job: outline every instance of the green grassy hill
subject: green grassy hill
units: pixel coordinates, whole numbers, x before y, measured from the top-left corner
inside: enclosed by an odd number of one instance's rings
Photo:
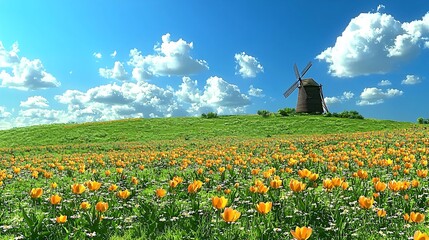
[[[36,126],[0,131],[0,147],[10,147],[90,143],[127,142],[144,142],[148,141],[184,139],[195,140],[204,140],[222,137],[264,137],[284,135],[311,134],[325,134],[374,131],[404,128],[415,126],[417,124],[382,120],[367,119],[363,120],[334,118],[319,116],[307,116],[271,117],[265,118],[255,115],[244,115],[240,116],[223,116],[212,119],[205,119],[196,117],[172,118],[135,119],[77,124],[57,124]]]

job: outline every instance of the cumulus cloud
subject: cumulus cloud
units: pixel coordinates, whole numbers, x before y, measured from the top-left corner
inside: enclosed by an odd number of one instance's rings
[[[117,52],[115,49],[114,52],[113,52],[109,55],[113,58],[116,57],[117,53]]]
[[[240,75],[244,78],[252,78],[256,77],[257,74],[264,71],[263,67],[258,61],[255,57],[248,55],[244,52],[240,53],[235,54],[236,65],[237,64],[236,68],[239,72],[235,73]]]
[[[377,73],[386,73],[403,62],[405,62],[413,58],[420,52],[422,47],[429,41],[429,12],[420,20],[402,23],[390,15],[377,12],[373,13],[363,13],[352,19],[341,35],[336,40],[334,46],[327,48],[315,58],[325,61],[329,64],[329,73],[334,76],[339,77],[352,77]]]
[[[112,69],[104,68],[100,68],[99,71],[100,76],[104,78],[120,80],[120,81],[124,81],[128,79],[128,74],[125,69],[122,63],[118,61],[117,60],[114,64],[114,66]]]
[[[6,111],[6,108],[2,106],[0,106],[0,119],[7,118],[11,116],[11,113]]]
[[[385,99],[390,98],[391,98],[403,95],[403,91],[401,91],[397,89],[389,89],[385,91],[381,89],[377,88],[365,88],[361,94],[360,95],[360,100],[356,104],[361,106],[368,105],[374,105],[383,103]]]
[[[327,105],[331,105],[339,103],[345,102],[353,98],[354,97],[354,93],[353,93],[349,91],[345,92],[342,92],[344,93],[340,96],[329,97],[325,97],[324,100]]]
[[[421,78],[417,76],[413,75],[407,75],[405,79],[403,80],[402,80],[401,84],[406,85],[413,85],[417,84],[421,82]]]
[[[10,51],[5,50],[5,49],[0,41],[0,75],[1,87],[6,87],[13,88],[21,90],[31,90],[51,88],[60,86],[60,82],[52,75],[45,70],[42,63],[39,59],[30,60],[24,57],[20,58],[17,54],[19,51],[18,44],[15,43]]]
[[[385,9],[385,5],[380,4],[380,5],[377,6],[377,12],[379,12]]]
[[[102,58],[102,54],[98,52],[94,52],[93,55],[95,58],[100,59]]]
[[[30,108],[45,108],[49,107],[49,103],[48,102],[44,97],[40,96],[31,96],[33,97],[29,97],[26,101],[21,101],[20,105],[21,107]]]
[[[248,93],[250,96],[257,97],[264,97],[265,95],[263,94],[263,90],[258,88],[253,87],[253,85],[250,85]]]
[[[389,86],[393,84],[388,80],[381,80],[378,84],[378,86]]]
[[[190,52],[193,48],[193,42],[188,43],[182,39],[175,41],[170,41],[170,34],[168,33],[162,36],[162,43],[154,46],[155,55],[148,55],[144,56],[139,50],[135,49],[130,50],[130,58],[128,64],[133,67],[132,75],[136,80],[141,81],[152,77],[153,76],[169,76],[173,75],[178,76],[190,75],[208,69],[208,65],[206,61],[193,59],[190,55]]]

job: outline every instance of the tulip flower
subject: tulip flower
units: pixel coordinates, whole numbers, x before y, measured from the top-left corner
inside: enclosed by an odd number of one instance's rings
[[[306,186],[307,185],[297,180],[293,179],[292,179],[289,184],[290,189],[294,192],[300,192],[304,190]]]
[[[266,214],[270,212],[272,208],[272,202],[258,202],[260,203],[256,205],[256,209],[258,212],[262,214]]]
[[[375,190],[378,192],[382,192],[386,189],[387,185],[387,184],[380,181],[379,181],[375,183],[374,186]]]
[[[126,189],[127,190],[121,191],[120,190],[117,194],[118,197],[122,199],[127,199],[131,194],[131,192]]]
[[[296,229],[290,231],[293,236],[296,240],[306,240],[311,236],[312,232],[312,228],[308,227],[296,227]]]
[[[218,197],[216,196],[212,198],[212,206],[217,209],[222,209],[226,207],[228,201],[229,200],[224,197]]]
[[[92,205],[88,202],[83,202],[80,204],[80,208],[84,210],[86,210],[90,208],[91,206]]]
[[[61,215],[58,217],[56,217],[56,222],[62,224],[66,222],[67,220],[67,216]]]
[[[280,188],[282,184],[282,180],[278,179],[275,179],[270,182],[270,186],[274,189],[276,189]]]
[[[303,170],[298,170],[298,175],[302,178],[306,178],[310,176],[311,175],[311,171],[310,171],[307,169],[301,169]]]
[[[381,209],[377,211],[377,215],[380,217],[385,217],[386,215],[386,211],[383,209]]]
[[[360,196],[358,201],[361,208],[366,209],[368,209],[372,207],[373,206],[373,202],[374,202],[373,198],[367,198],[364,196]]]
[[[237,221],[241,214],[240,212],[231,208],[225,208],[224,212],[221,215],[221,216],[225,222],[229,222],[228,223]]]
[[[95,207],[95,208],[98,212],[102,212],[102,213],[106,211],[107,211],[108,207],[108,203],[106,202],[101,202],[101,201],[97,203]]]
[[[90,191],[96,191],[101,187],[101,183],[96,181],[89,181],[88,183],[87,181],[87,186]]]
[[[50,198],[50,202],[52,205],[56,205],[60,203],[62,199],[59,195],[52,195]]]
[[[73,184],[71,187],[73,193],[76,194],[82,194],[85,190],[86,189],[84,185],[82,184]]]
[[[189,184],[188,188],[188,192],[191,193],[195,193],[201,188],[203,183],[201,181],[197,180],[193,182],[194,183]]]
[[[425,215],[421,213],[415,212],[411,212],[410,214],[410,218],[411,222],[418,223],[420,223],[424,221],[425,217]]]
[[[159,188],[160,189],[156,189],[155,192],[156,196],[159,198],[164,198],[162,197],[166,196],[167,192],[165,189]]]
[[[420,232],[422,231],[417,230],[414,234],[413,240],[429,240],[429,236],[425,233]]]
[[[40,198],[43,193],[43,189],[41,188],[33,188],[30,192],[30,197],[34,199]]]
[[[117,190],[118,186],[115,184],[113,184],[109,186],[108,190],[112,192]]]

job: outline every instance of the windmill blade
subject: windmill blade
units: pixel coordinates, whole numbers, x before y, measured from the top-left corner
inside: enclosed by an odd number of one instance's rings
[[[300,81],[299,80],[297,81],[283,94],[286,99],[299,85]]]
[[[303,70],[301,73],[300,79],[301,78],[305,75],[312,65],[311,60]]]
[[[325,102],[322,89],[322,85],[320,85],[320,94],[322,102],[322,106],[325,111],[325,112],[329,113],[329,111]]]
[[[300,79],[300,77],[297,65],[295,63],[294,65],[294,70],[296,77],[296,79]]]

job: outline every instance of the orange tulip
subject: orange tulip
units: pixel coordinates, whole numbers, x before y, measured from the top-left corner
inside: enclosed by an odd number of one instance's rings
[[[360,196],[359,201],[358,201],[361,208],[366,209],[368,209],[372,207],[373,206],[373,202],[374,202],[373,198],[367,198],[364,196]]]
[[[57,188],[58,184],[57,186],[57,183],[53,182],[50,187],[53,189]]]
[[[30,193],[30,197],[34,199],[39,198],[40,198],[43,193],[43,189],[41,188],[35,188],[31,189]]]
[[[306,186],[307,185],[297,180],[293,179],[292,179],[289,184],[290,189],[294,192],[300,192],[304,190]]]
[[[120,190],[117,194],[118,197],[122,199],[127,199],[131,194],[131,192],[126,189],[127,190],[121,191]]]
[[[311,175],[311,171],[310,171],[307,169],[301,169],[303,170],[298,170],[298,175],[302,178],[306,178],[310,176]]]
[[[293,230],[291,230],[291,233],[296,240],[306,240],[311,236],[312,232],[312,228],[308,227],[296,227],[295,231]]]
[[[411,222],[418,223],[420,223],[424,221],[425,217],[425,215],[421,213],[415,212],[411,212],[410,214],[410,218]]]
[[[194,183],[189,184],[188,188],[188,192],[191,193],[195,193],[201,188],[203,183],[201,181],[197,180],[193,182]]]
[[[109,186],[108,190],[112,192],[117,190],[118,186],[115,184],[113,184]]]
[[[426,178],[428,174],[428,170],[424,169],[426,170],[422,170],[420,169],[416,171],[418,177],[422,178]]]
[[[138,178],[134,177],[133,178],[132,176],[131,181],[134,185],[137,185],[139,182]]]
[[[412,239],[417,240],[429,240],[429,236],[425,233],[420,232],[422,231],[417,230],[414,234],[414,238]]]
[[[275,179],[270,182],[270,186],[274,189],[276,189],[280,188],[282,184],[282,180],[278,179]]]
[[[380,217],[385,217],[386,215],[386,211],[384,209],[380,209],[377,211],[377,215]]]
[[[272,208],[272,202],[258,202],[260,203],[256,205],[256,209],[259,213],[264,214],[266,214],[270,212]]]
[[[88,202],[83,202],[80,204],[80,208],[84,210],[86,210],[90,208],[91,206],[92,205]]]
[[[319,175],[320,174],[312,173],[308,176],[308,179],[311,181],[316,181],[318,179]]]
[[[331,179],[327,178],[329,179],[324,179],[323,182],[323,187],[328,190],[330,190],[334,188],[334,186]]]
[[[332,184],[336,187],[342,186],[340,185],[343,183],[342,179],[338,178],[339,177],[335,177],[333,178],[332,179]]]
[[[101,183],[96,181],[88,181],[87,184],[88,189],[91,191],[96,191],[101,187]]]
[[[59,195],[52,195],[50,198],[50,202],[52,205],[56,205],[60,203],[62,199]]]
[[[85,190],[86,189],[84,185],[82,184],[73,184],[71,187],[73,193],[76,194],[82,194]]]
[[[221,215],[221,216],[225,222],[233,222],[237,221],[241,214],[240,212],[231,208],[225,208],[224,212]]]
[[[67,220],[67,216],[61,215],[58,217],[56,217],[56,222],[62,224],[66,222]]]
[[[228,201],[229,200],[224,197],[218,197],[216,196],[212,198],[212,206],[217,209],[222,209],[226,207]]]
[[[166,196],[167,192],[165,189],[159,188],[160,189],[156,189],[155,192],[156,196],[159,198],[164,198],[162,197]]]
[[[99,212],[103,212],[107,211],[108,207],[108,203],[106,202],[101,202],[101,201],[97,203],[95,207],[95,209]]]
[[[379,181],[375,183],[374,186],[375,190],[378,192],[382,192],[386,189],[387,185],[387,184],[380,181]]]

